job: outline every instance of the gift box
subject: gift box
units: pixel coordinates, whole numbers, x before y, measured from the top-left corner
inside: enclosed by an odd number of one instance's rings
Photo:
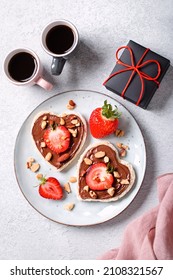
[[[123,46],[118,49],[116,53],[116,57],[117,61],[115,66],[109,77],[108,77],[104,83],[104,86],[109,90],[121,96],[131,102],[145,109],[146,109],[149,103],[158,87],[168,68],[170,64],[170,61],[164,57],[146,48],[131,40],[130,40],[127,46]],[[123,49],[122,53],[119,58],[119,54]]]

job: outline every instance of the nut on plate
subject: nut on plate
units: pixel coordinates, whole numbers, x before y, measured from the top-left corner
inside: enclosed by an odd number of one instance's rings
[[[117,148],[121,149],[123,144],[119,142],[116,143]]]
[[[68,181],[67,183],[64,184],[64,190],[68,193],[72,192],[71,191],[70,185]]]
[[[70,211],[75,207],[75,204],[73,203],[67,203],[69,204],[65,204],[64,207],[65,210]]]
[[[129,146],[128,145],[124,145],[123,143],[118,142],[117,141],[116,146],[119,150],[119,153],[120,157],[125,157],[127,153],[127,151],[129,148]]]
[[[26,166],[29,170],[30,169],[33,163],[34,161],[35,163],[35,159],[31,157],[29,157],[27,161]]]
[[[71,176],[69,180],[70,183],[74,183],[77,182],[77,178],[75,176]]]
[[[31,171],[33,172],[37,172],[40,168],[40,164],[38,163],[33,163],[30,168]]]
[[[43,178],[43,174],[39,173],[36,175],[37,180],[38,179],[39,180]]]
[[[36,162],[34,158],[30,157],[31,158],[28,158],[26,165],[26,167],[32,171],[33,172],[37,172],[40,168],[40,164]]]
[[[122,148],[119,152],[120,157],[125,157],[127,153],[126,149],[124,149]]]
[[[115,132],[115,136],[118,137],[123,137],[125,135],[125,131],[120,129],[117,129]]]
[[[69,100],[69,101],[66,107],[68,108],[66,109],[72,110],[76,107],[76,103],[72,100]]]

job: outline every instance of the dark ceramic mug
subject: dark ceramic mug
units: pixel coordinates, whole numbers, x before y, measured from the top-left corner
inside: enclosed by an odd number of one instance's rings
[[[50,55],[53,57],[51,68],[51,71],[53,75],[60,75],[62,71],[66,61],[71,54],[76,48],[78,44],[79,40],[79,35],[77,30],[75,26],[70,22],[66,20],[56,20],[56,21],[49,23],[43,30],[41,39],[43,49]]]

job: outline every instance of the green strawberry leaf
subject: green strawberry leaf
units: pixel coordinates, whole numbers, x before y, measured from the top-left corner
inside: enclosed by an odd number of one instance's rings
[[[107,170],[106,168],[107,173],[108,173],[112,174],[115,170],[113,166],[109,163],[107,165]]]
[[[121,117],[122,113],[120,112],[119,111],[116,105],[115,104],[115,108],[114,111],[112,105],[107,103],[107,99],[106,101],[105,99],[104,104],[102,107],[102,115],[108,119],[117,119]]]

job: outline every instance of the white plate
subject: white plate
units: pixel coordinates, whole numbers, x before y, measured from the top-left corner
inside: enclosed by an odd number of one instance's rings
[[[68,225],[84,226],[102,223],[116,216],[124,210],[132,201],[138,192],[144,177],[146,166],[146,152],[144,140],[139,127],[134,118],[125,107],[109,96],[97,92],[84,90],[75,90],[58,94],[46,100],[33,110],[33,111],[24,122],[18,134],[16,141],[14,155],[14,162],[16,177],[21,190],[28,202],[40,213],[51,220]],[[71,166],[59,173],[46,163],[35,147],[31,135],[31,126],[35,115],[41,111],[50,111],[58,114],[69,111],[65,107],[70,99],[73,99],[77,105],[75,112],[79,112],[88,120],[89,117],[93,109],[97,107],[101,107],[105,99],[114,106],[117,105],[122,114],[120,121],[119,127],[125,131],[125,136],[119,139],[112,135],[105,138],[113,144],[115,144],[119,140],[130,147],[127,153],[125,160],[129,161],[134,167],[136,174],[136,181],[134,186],[130,192],[123,198],[115,202],[104,203],[100,202],[88,202],[78,201],[76,197],[76,183],[71,184],[72,193],[65,195],[64,199],[60,201],[55,201],[42,198],[38,192],[38,188],[33,186],[38,184],[35,173],[33,173],[25,167],[28,157],[34,157],[41,166],[39,173],[46,174],[44,175],[57,177],[62,185],[68,181],[71,176],[75,176],[77,159],[71,164]],[[75,208],[71,211],[64,210],[64,205],[71,202],[75,204]],[[97,141],[88,133],[87,143],[86,143],[85,147]]]

